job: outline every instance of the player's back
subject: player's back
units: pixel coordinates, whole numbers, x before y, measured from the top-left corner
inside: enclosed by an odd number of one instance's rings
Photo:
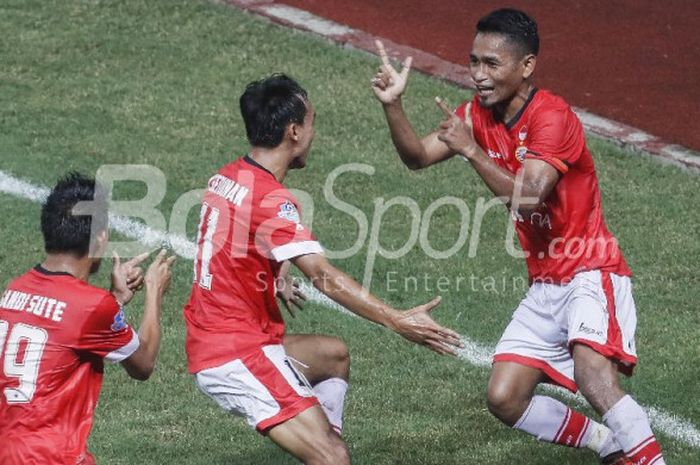
[[[92,426],[94,411],[101,387],[104,359],[119,361],[128,356],[138,347],[138,337],[126,323],[123,313],[112,295],[66,273],[56,273],[37,267],[10,283],[0,299],[0,355],[4,368],[0,373],[0,436],[4,444],[0,449],[0,462],[4,465],[25,464],[64,464],[93,463],[85,445]]]
[[[272,174],[249,157],[243,157],[223,167],[210,180],[203,198],[197,242],[198,248],[194,266],[194,280],[190,298],[184,309],[184,316],[187,328],[187,349],[189,369],[192,373],[221,364],[232,359],[232,355],[263,345],[279,343],[284,332],[284,323],[275,299],[274,281],[279,273],[280,262],[298,252],[299,248],[309,247],[309,253],[322,251],[311,234],[300,223],[297,201]]]

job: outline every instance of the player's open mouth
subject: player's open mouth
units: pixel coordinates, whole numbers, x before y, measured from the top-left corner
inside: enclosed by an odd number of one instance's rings
[[[483,97],[487,97],[494,93],[494,87],[478,86],[477,87],[477,91],[479,95]]]

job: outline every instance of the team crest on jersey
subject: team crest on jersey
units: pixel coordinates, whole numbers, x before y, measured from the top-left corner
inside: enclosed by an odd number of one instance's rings
[[[121,306],[119,312],[115,315],[114,320],[111,326],[111,330],[114,332],[118,332],[121,331],[127,327],[127,323],[126,316],[122,307]]]
[[[520,129],[518,133],[518,140],[522,143],[526,140],[527,136],[527,125],[523,125]]]
[[[518,161],[523,162],[528,151],[528,149],[526,146],[520,145],[522,146],[518,146],[515,150],[515,156]]]
[[[294,204],[288,201],[287,201],[280,205],[280,209],[276,216],[282,218],[297,224],[301,223],[300,222],[300,216]]]

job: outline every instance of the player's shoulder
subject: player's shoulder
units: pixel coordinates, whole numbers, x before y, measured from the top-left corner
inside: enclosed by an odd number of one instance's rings
[[[548,90],[538,89],[535,94],[532,101],[531,106],[534,114],[554,114],[559,113],[564,114],[573,111],[571,107],[564,98]]]
[[[578,118],[569,104],[560,96],[546,90],[538,90],[529,105],[527,113],[527,118],[532,128],[557,127],[562,128],[578,126]]]

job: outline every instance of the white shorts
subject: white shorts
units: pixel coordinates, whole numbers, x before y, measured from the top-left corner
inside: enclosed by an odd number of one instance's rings
[[[282,345],[269,345],[261,347],[223,365],[203,370],[195,374],[195,380],[200,390],[210,397],[221,407],[230,413],[244,417],[248,423],[263,434],[270,428],[286,421],[318,403],[307,380],[293,366]]]
[[[577,387],[574,378],[574,365],[571,353],[573,343],[585,344],[604,356],[617,361],[620,372],[630,376],[637,360],[634,337],[636,328],[636,313],[630,278],[595,270],[576,274],[568,285],[560,285],[535,282],[530,288],[526,296],[515,311],[512,318],[496,348],[494,362],[503,361],[514,362],[540,369],[554,382],[576,393]]]

